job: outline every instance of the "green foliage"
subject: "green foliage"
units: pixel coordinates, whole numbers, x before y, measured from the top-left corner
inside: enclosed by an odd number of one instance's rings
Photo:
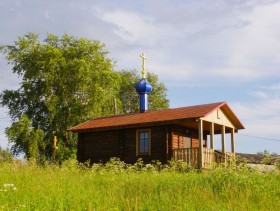
[[[274,163],[274,164],[279,171],[280,171],[280,158],[276,159],[276,161]]]
[[[273,164],[273,158],[269,155],[265,155],[261,163],[266,165],[270,165]]]
[[[269,165],[277,164],[277,160],[279,160],[280,159],[279,155],[278,155],[275,153],[269,153],[269,151],[265,150],[263,151],[265,152],[259,152],[258,154],[264,155],[263,156],[263,158],[261,162],[262,164]]]
[[[141,160],[139,160],[137,166],[144,170],[132,171],[118,159],[114,158],[107,164],[97,164],[90,167],[80,164],[73,160],[64,161],[61,167],[54,165],[48,165],[43,167],[39,167],[31,163],[27,165],[7,163],[0,163],[0,209],[5,210],[233,210],[280,210],[280,188],[280,179],[279,174],[273,173],[259,173],[255,171],[238,171],[231,169],[220,168],[202,173],[191,171],[187,173],[180,171],[165,171],[145,170],[156,164],[156,161],[147,166],[141,164]]]
[[[0,105],[8,107],[10,116],[13,120],[12,126],[6,130],[10,142],[14,144],[11,151],[15,154],[25,153],[26,157],[45,158],[50,159],[52,152],[52,144],[54,135],[58,136],[58,149],[56,152],[56,158],[59,162],[75,157],[76,153],[77,135],[67,131],[71,127],[92,118],[114,114],[114,99],[116,99],[118,104],[121,109],[119,113],[131,112],[138,111],[138,104],[139,97],[137,96],[133,86],[139,78],[135,71],[128,71],[118,72],[113,70],[113,66],[114,62],[108,58],[108,52],[100,41],[74,37],[64,34],[61,38],[49,33],[47,37],[42,43],[37,34],[30,33],[20,38],[12,45],[0,46],[0,52],[5,54],[9,64],[11,64],[13,72],[23,79],[18,90],[4,90],[0,97]],[[150,73],[148,78],[154,87],[154,91],[150,98],[151,105],[151,109],[168,108],[168,101],[166,98],[166,89],[164,84],[158,82],[157,76]],[[43,141],[41,140],[43,133],[44,130],[44,136]],[[20,130],[16,131],[18,127]]]
[[[20,153],[24,153],[27,158],[32,158],[30,157],[37,159],[41,153],[43,156],[46,147],[46,143],[44,141],[44,132],[40,129],[34,129],[31,125],[31,123],[27,115],[24,115],[19,118],[19,121],[12,123],[12,124],[8,129],[7,127],[5,131],[8,137],[8,141],[14,143],[14,144],[11,149],[12,153],[15,155],[19,155]]]
[[[182,160],[169,160],[168,163],[169,164],[165,167],[169,170],[180,172],[188,172],[194,170],[191,166],[187,166],[185,162]]]
[[[248,160],[245,158],[239,155],[236,155],[235,157],[236,165],[242,165],[243,166],[248,163]]]
[[[126,71],[128,70],[124,70],[120,72],[119,72],[121,80],[120,92],[119,93],[119,98],[122,103],[121,106],[122,109],[121,109],[120,113],[129,113],[139,111],[139,96],[135,89],[136,84],[137,84],[140,79],[140,77],[138,75],[136,70]]]
[[[8,148],[4,149],[0,147],[0,162],[11,162],[13,160],[13,156]]]
[[[50,157],[52,148],[53,131],[55,131],[61,146],[60,150],[57,152],[58,158],[62,160],[72,156],[72,150],[76,145],[76,137],[66,131],[69,127],[75,125],[93,117],[112,114],[113,110],[112,100],[117,95],[119,87],[119,77],[117,73],[112,70],[112,61],[105,56],[109,53],[104,49],[104,45],[98,41],[94,41],[81,38],[77,39],[66,34],[60,38],[54,35],[49,34],[42,44],[36,34],[29,33],[17,41],[14,46],[1,46],[2,52],[7,54],[7,59],[13,67],[13,72],[19,75],[23,79],[19,90],[5,90],[1,96],[1,105],[9,107],[9,114],[17,125],[22,124],[20,119],[23,114],[29,118],[34,130],[40,129],[45,131],[45,142],[47,146],[45,149],[45,156]],[[18,136],[14,137],[13,132],[8,133],[9,139],[15,144],[13,148],[14,153],[22,152],[27,153],[26,157],[35,156],[36,142],[32,143],[27,141],[30,130],[20,134],[24,137]],[[33,150],[29,153],[29,145]],[[28,142],[28,147],[23,144]]]
[[[156,110],[165,109],[169,107],[169,101],[167,98],[167,90],[166,86],[162,83],[158,81],[158,76],[152,73],[148,72],[147,76],[147,80],[151,83],[153,91],[150,93],[149,98],[148,107],[149,105],[149,110]]]

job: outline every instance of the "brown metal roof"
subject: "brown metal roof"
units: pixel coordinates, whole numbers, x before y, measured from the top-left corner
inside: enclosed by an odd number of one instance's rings
[[[177,108],[154,111],[150,111],[143,113],[137,113],[122,115],[118,115],[107,117],[96,118],[85,122],[71,128],[69,130],[73,132],[86,132],[96,130],[102,130],[118,128],[133,127],[139,127],[143,125],[152,124],[162,124],[171,123],[175,121],[181,120],[194,119],[205,117],[216,109],[221,108],[226,112],[237,127],[237,129],[244,129],[244,127],[225,102],[214,103],[201,105]]]

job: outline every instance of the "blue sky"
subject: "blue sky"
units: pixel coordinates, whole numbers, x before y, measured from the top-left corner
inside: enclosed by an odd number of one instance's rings
[[[42,39],[49,33],[60,35],[67,33],[74,36],[100,40],[110,52],[109,57],[116,61],[115,70],[128,69],[138,69],[140,74],[141,65],[140,54],[144,51],[148,58],[146,65],[147,70],[156,73],[161,81],[165,83],[168,88],[168,94],[171,108],[215,102],[226,101],[247,128],[236,135],[236,149],[240,152],[254,153],[266,150],[280,154],[280,27],[280,0],[248,0],[244,1],[234,0],[214,0],[210,1],[200,0],[153,0],[133,1],[61,0],[40,1],[36,0],[0,0],[0,44],[12,44],[18,37],[30,32],[38,33]],[[3,55],[0,55],[0,90],[17,88],[19,80],[12,72]],[[0,107],[0,146],[7,147],[7,141],[3,129],[11,124],[6,109]],[[243,135],[265,137],[273,140],[255,138]],[[215,145],[219,149],[219,142]]]

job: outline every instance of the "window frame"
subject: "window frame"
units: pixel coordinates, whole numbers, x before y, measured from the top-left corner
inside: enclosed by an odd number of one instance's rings
[[[136,156],[142,155],[146,155],[150,156],[151,154],[151,129],[140,129],[136,130]],[[147,152],[140,152],[140,134],[143,132],[148,132],[148,148]]]

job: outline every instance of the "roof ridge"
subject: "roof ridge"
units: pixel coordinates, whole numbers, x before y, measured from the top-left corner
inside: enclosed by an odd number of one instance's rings
[[[142,114],[153,113],[169,110],[184,109],[192,107],[198,107],[212,105],[216,104],[220,104],[219,107],[226,103],[227,102],[215,102],[217,103],[212,103],[202,104],[187,106],[174,108],[170,108],[157,110],[149,110],[143,113],[137,112],[122,114],[107,116],[100,117],[94,118],[93,118],[87,121],[102,119],[117,117],[127,116],[134,115],[138,115]]]
[[[109,118],[116,117],[127,116],[137,114],[139,113],[134,112],[132,113],[130,113],[120,114],[108,116],[104,116],[93,118],[87,121],[89,121],[96,120]]]
[[[222,107],[223,105],[227,104],[225,101],[223,102],[216,103],[219,104],[218,106],[212,109],[212,110],[205,114],[205,118],[207,116],[215,110]],[[213,102],[213,104],[214,104],[214,103]]]

